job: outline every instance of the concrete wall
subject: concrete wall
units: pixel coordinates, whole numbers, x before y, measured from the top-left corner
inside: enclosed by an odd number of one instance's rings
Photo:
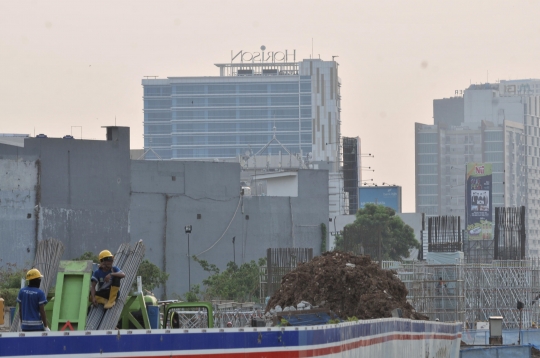
[[[286,247],[313,247],[319,255],[321,242],[320,223],[328,221],[328,171],[302,170],[298,171],[299,185],[299,196],[294,198],[288,197],[240,196],[240,167],[239,163],[187,162],[171,161],[166,162],[132,161],[132,197],[130,209],[131,242],[143,239],[147,246],[146,257],[171,275],[166,287],[156,291],[161,296],[171,298],[187,293],[189,284],[200,284],[208,275],[199,264],[187,258],[194,255],[216,265],[223,270],[229,262],[235,260],[238,265],[265,257],[267,248]],[[189,236],[189,257],[188,252],[188,236],[183,229],[187,225],[192,225],[192,232]],[[232,237],[236,240],[233,246]]]
[[[130,190],[129,128],[115,127],[108,129],[110,139],[104,141],[49,138],[25,138],[24,147],[0,145],[0,166],[4,175],[0,181],[0,240],[2,247],[0,254],[1,264],[14,263],[22,267],[33,262],[37,240],[53,237],[61,240],[66,248],[62,259],[70,259],[80,255],[86,251],[98,252],[106,248],[116,250],[120,243],[128,241],[128,217]]]
[[[240,264],[265,257],[267,248],[290,247],[313,247],[315,255],[320,254],[321,237],[320,224],[328,222],[328,170],[298,170],[298,197],[240,196],[240,164],[230,163],[130,160],[129,143],[129,128],[108,128],[107,141],[27,138],[24,148],[0,144],[0,266],[10,262],[26,268],[33,262],[37,240],[53,237],[62,241],[66,247],[63,259],[72,259],[87,251],[97,253],[104,249],[115,251],[122,242],[143,240],[146,246],[146,258],[170,274],[168,285],[155,293],[173,297],[187,293],[190,278],[192,284],[200,284],[208,275],[197,262],[187,260],[189,256],[196,255],[223,270],[230,260]],[[188,237],[183,228],[192,224],[188,254]]]

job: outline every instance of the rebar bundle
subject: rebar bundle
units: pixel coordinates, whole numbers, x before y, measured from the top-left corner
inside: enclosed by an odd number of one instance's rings
[[[60,261],[64,251],[64,245],[59,240],[52,238],[39,241],[34,260],[33,267],[39,270],[43,276],[41,281],[40,288],[45,294],[46,297],[49,290],[56,277]],[[19,331],[20,327],[19,316],[18,311],[13,319],[10,331],[13,332]]]
[[[114,307],[104,311],[102,304],[96,307],[92,307],[87,317],[86,326],[86,330],[109,330],[114,329],[117,325],[123,308],[129,294],[130,294],[132,285],[136,277],[138,269],[144,256],[145,248],[141,239],[132,250],[129,244],[121,244],[114,258],[114,265],[119,267],[125,273],[125,277],[120,282],[119,296]]]
[[[99,325],[102,320],[104,316],[105,312],[103,305],[99,305],[95,306],[92,306],[87,316],[86,325],[86,330],[94,330],[98,329]],[[123,268],[126,261],[129,256],[129,253],[131,249],[129,243],[122,243],[119,247],[114,257],[113,265],[118,267],[124,271]]]

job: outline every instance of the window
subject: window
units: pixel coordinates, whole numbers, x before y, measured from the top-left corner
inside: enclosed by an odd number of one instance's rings
[[[309,92],[311,92],[311,82],[301,82],[300,85],[300,92],[304,93]]]
[[[311,95],[302,95],[300,98],[300,104],[303,105],[311,105]]]

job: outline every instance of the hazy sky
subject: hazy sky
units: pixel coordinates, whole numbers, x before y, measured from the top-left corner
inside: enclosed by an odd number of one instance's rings
[[[414,211],[414,122],[432,123],[432,99],[453,96],[456,89],[464,89],[470,84],[501,79],[540,78],[540,1],[413,1],[251,1],[17,1],[0,0],[0,133],[44,133],[55,138],[72,133],[84,139],[104,139],[103,126],[116,124],[131,127],[131,148],[142,148],[143,126],[141,79],[145,76],[214,76],[220,74],[214,64],[229,61],[231,50],[257,51],[262,44],[269,50],[296,50],[298,59],[310,57],[313,37],[315,56],[327,61],[336,54],[342,83],[342,136],[361,136],[363,153],[373,153],[376,158],[364,160],[364,165],[373,167],[376,172],[363,172],[364,178],[403,186],[403,211]]]

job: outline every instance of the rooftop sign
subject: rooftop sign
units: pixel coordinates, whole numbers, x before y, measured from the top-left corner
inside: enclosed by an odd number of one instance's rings
[[[285,63],[290,62],[296,62],[296,50],[291,51],[293,52],[288,52],[288,50],[282,51],[271,51],[265,52],[265,46],[261,46],[261,52],[246,52],[242,50],[236,53],[233,51],[231,51],[231,63],[237,62],[244,63],[253,63],[257,62],[264,63],[277,63],[281,62]]]

